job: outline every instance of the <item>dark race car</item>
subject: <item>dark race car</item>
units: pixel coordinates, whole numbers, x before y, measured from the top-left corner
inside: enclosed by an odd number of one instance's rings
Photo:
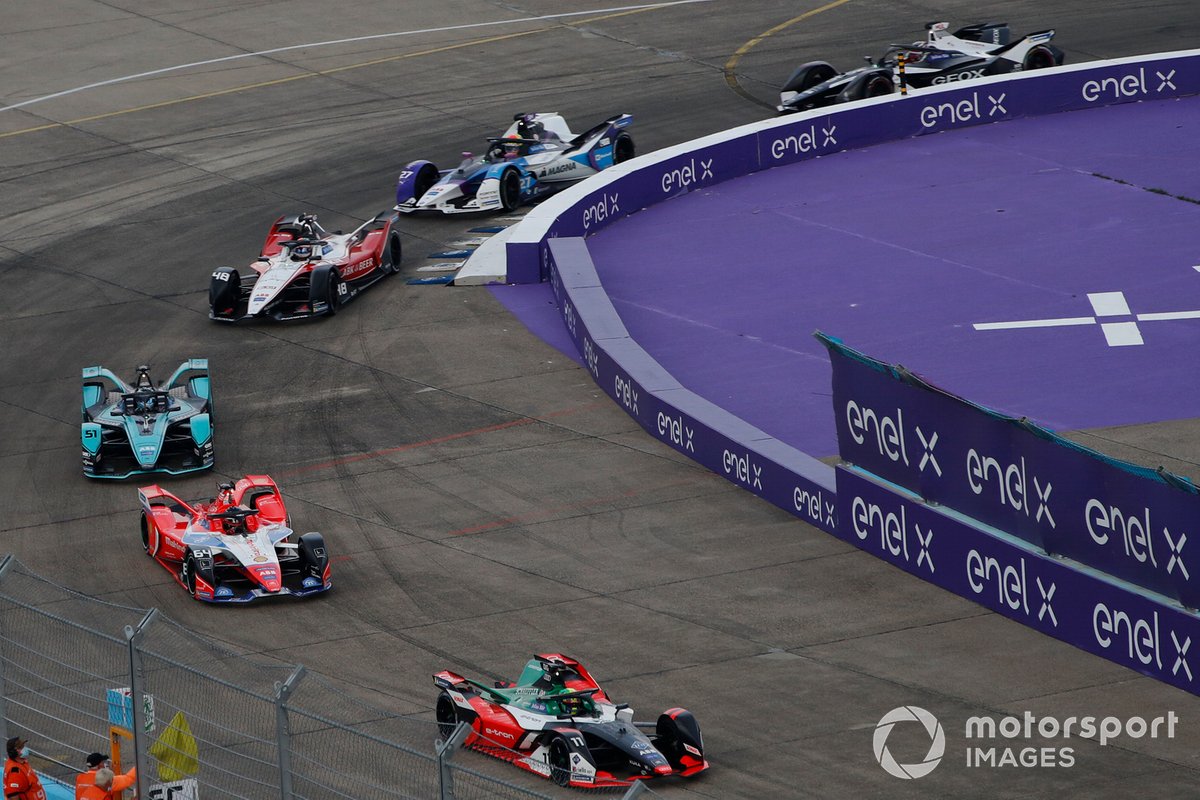
[[[699,727],[691,713],[681,708],[668,709],[654,722],[634,722],[632,709],[625,704],[614,704],[580,662],[558,653],[537,655],[527,663],[516,683],[498,682],[492,687],[444,670],[434,675],[434,682],[441,690],[436,703],[436,715],[443,737],[449,738],[460,722],[471,726],[464,745],[566,786],[585,788],[627,786],[634,780],[670,775],[693,776],[708,768]]]
[[[387,210],[348,234],[324,231],[313,215],[304,214],[279,218],[271,227],[258,258],[242,271],[223,266],[211,274],[209,300],[211,320],[234,322],[260,318],[283,320],[334,314],[346,303],[380,279],[399,272],[402,252],[399,233],[393,228],[396,214]]]
[[[441,171],[428,160],[410,162],[399,176],[395,210],[402,213],[437,212],[448,214],[488,211],[510,211],[525,203],[534,201],[633,157],[635,150],[633,139],[626,129],[634,120],[629,114],[615,115],[579,135],[571,131],[562,116],[556,113],[515,114],[514,121],[501,136],[488,138],[488,147],[482,156],[464,152],[463,160],[455,170]]]
[[[164,383],[156,385],[151,378],[148,366],[139,366],[132,387],[103,366],[85,367],[82,371],[82,415],[81,436],[83,471],[86,477],[121,479],[132,475],[159,472],[178,474],[211,468],[214,464],[212,398],[207,359],[194,358],[182,363]]]
[[[165,568],[195,599],[215,603],[244,603],[268,597],[288,596],[301,597],[324,592],[332,587],[329,556],[321,533],[308,532],[291,541],[294,532],[281,495],[275,483],[266,475],[249,475],[233,484],[221,484],[216,498],[188,503],[157,485],[139,488],[142,544],[148,555]]]
[[[1013,41],[1007,23],[985,23],[970,25],[948,34],[948,22],[927,24],[927,40],[909,45],[894,44],[877,60],[868,60],[868,65],[841,74],[827,62],[809,62],[798,67],[781,89],[778,112],[792,112],[888,94],[896,91],[900,81],[899,59],[903,56],[906,87],[917,90],[927,87],[988,76],[1062,65],[1064,52],[1050,43],[1055,34],[1054,30],[1035,32]]]

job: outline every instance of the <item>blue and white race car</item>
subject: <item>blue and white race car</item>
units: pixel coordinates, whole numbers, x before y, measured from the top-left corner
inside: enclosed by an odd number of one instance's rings
[[[628,114],[613,116],[582,134],[573,134],[562,116],[556,113],[516,114],[513,123],[502,136],[488,138],[488,148],[483,155],[463,154],[463,161],[455,170],[441,171],[430,161],[420,160],[409,163],[399,177],[395,210],[402,213],[433,211],[449,214],[486,211],[509,211],[633,157],[635,150],[633,139],[626,129],[634,119]]]
[[[178,474],[211,468],[214,462],[213,441],[212,398],[207,359],[194,358],[182,363],[164,384],[154,385],[147,366],[139,366],[132,387],[100,365],[83,368],[81,444],[84,476],[94,478],[124,478],[133,475],[155,472]]]

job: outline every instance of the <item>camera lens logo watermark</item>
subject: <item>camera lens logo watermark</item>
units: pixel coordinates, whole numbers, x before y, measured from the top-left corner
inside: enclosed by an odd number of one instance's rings
[[[903,779],[915,779],[923,777],[931,772],[938,766],[945,752],[945,734],[937,718],[925,709],[915,706],[903,706],[891,710],[882,717],[876,726],[873,738],[873,748],[876,759],[882,768],[892,776]],[[918,722],[923,726],[931,741],[928,751],[921,763],[901,764],[897,762],[887,747],[887,741],[895,725],[901,722]]]

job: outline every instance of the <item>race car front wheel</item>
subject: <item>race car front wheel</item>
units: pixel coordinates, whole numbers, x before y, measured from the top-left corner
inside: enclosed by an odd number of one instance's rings
[[[190,595],[196,597],[196,564],[194,555],[189,551],[182,565],[180,577]]]
[[[435,713],[440,735],[443,740],[450,738],[457,726],[457,710],[453,701],[446,692],[440,693],[436,702]]]
[[[566,739],[557,734],[551,742],[549,750],[549,764],[552,780],[559,786],[566,787],[570,785],[571,775],[571,764],[570,749]]]
[[[347,291],[347,284],[335,268],[330,271],[327,285],[328,291],[327,303],[329,316],[335,315],[340,309]]]
[[[520,204],[521,200],[521,179],[516,169],[508,169],[503,174],[500,180],[500,199],[503,211],[514,211]]]

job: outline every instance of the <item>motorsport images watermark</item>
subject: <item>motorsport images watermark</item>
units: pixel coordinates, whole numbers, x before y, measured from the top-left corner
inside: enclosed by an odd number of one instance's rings
[[[1174,711],[1149,719],[1137,715],[1129,718],[1085,716],[1036,716],[1027,710],[1022,716],[973,716],[967,719],[964,728],[966,766],[972,768],[1023,768],[1072,767],[1075,763],[1075,749],[1068,743],[1073,739],[1095,740],[1103,747],[1118,738],[1174,738],[1179,717]],[[916,779],[928,775],[941,763],[946,752],[946,736],[940,721],[931,712],[916,706],[900,706],[886,713],[876,725],[873,736],[873,749],[876,760],[887,773],[901,779]],[[924,743],[927,736],[928,748],[923,758],[912,763],[900,763],[888,748],[888,741],[897,725],[916,722],[922,727],[906,726],[915,732],[923,728],[924,736],[914,733]],[[1064,740],[1064,744],[1046,745],[1055,740]]]

